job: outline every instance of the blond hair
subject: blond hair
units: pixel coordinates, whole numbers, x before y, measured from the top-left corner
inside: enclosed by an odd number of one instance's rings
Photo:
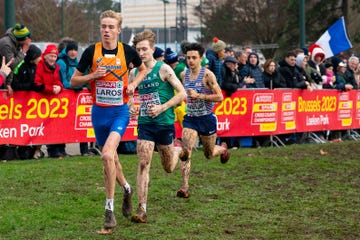
[[[114,10],[107,10],[103,12],[102,12],[100,16],[100,21],[105,18],[113,18],[117,20],[118,22],[118,26],[120,29],[122,22],[122,18],[123,20],[121,13],[113,11]]]
[[[147,40],[149,41],[151,47],[155,45],[156,38],[156,34],[150,30],[148,29],[147,29],[142,32],[136,34],[134,37],[133,41],[132,41],[134,46],[138,45],[136,44],[142,41]]]

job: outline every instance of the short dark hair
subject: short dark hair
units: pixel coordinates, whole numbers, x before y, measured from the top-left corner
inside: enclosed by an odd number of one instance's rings
[[[286,57],[297,57],[297,55],[295,51],[288,51],[286,55]]]
[[[205,51],[204,47],[201,45],[197,43],[191,43],[186,46],[185,47],[185,54],[189,51],[198,51],[199,55],[202,57]]]

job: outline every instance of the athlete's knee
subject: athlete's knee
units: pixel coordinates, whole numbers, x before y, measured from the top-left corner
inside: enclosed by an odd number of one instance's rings
[[[105,161],[112,161],[114,156],[112,156],[114,155],[109,153],[111,152],[103,152],[101,156],[102,160]]]

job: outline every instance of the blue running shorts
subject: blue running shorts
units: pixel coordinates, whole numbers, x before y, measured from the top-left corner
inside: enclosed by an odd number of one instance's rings
[[[189,128],[194,130],[198,132],[199,135],[205,136],[209,136],[215,134],[217,130],[217,120],[216,116],[212,113],[211,114],[197,117],[191,117],[187,115],[185,115],[183,123],[183,128]]]
[[[95,133],[96,140],[97,144],[101,147],[104,145],[110,133],[114,131],[120,134],[121,138],[124,134],[126,129],[129,122],[130,118],[129,108],[127,104],[124,104],[120,106],[104,107],[100,107],[96,105],[92,105],[92,123]]]

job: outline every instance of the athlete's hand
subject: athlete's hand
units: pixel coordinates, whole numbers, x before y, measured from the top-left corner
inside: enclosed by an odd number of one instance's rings
[[[131,84],[128,84],[126,91],[126,92],[129,97],[133,96],[136,88],[134,85],[135,84],[129,83]]]
[[[130,118],[132,119],[136,119],[136,115],[137,113],[136,108],[137,107],[133,106],[129,108]]]
[[[148,115],[153,118],[157,117],[157,116],[163,112],[163,109],[162,105],[158,105],[152,104],[148,106]]]
[[[189,97],[194,98],[198,98],[196,97],[200,94],[196,93],[198,92],[193,89],[189,88],[187,93]]]
[[[97,79],[105,76],[106,74],[106,68],[102,66],[99,65],[96,70],[93,74],[94,79]]]

